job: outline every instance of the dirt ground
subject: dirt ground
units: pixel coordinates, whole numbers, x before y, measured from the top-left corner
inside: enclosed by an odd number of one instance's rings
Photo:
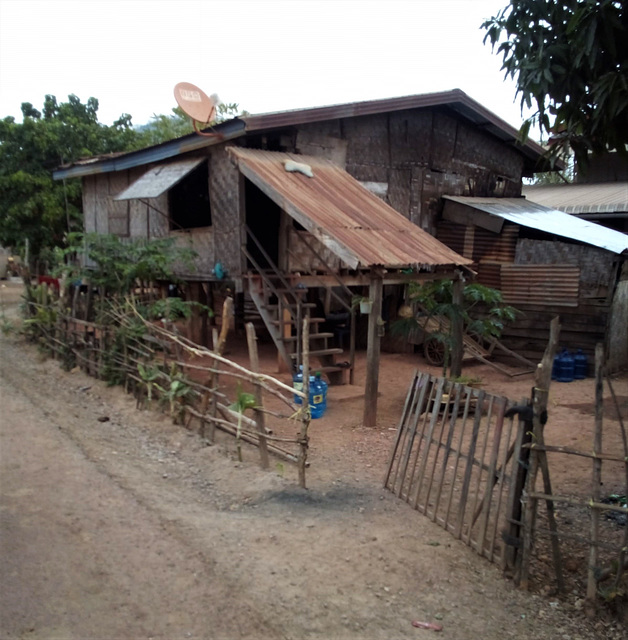
[[[133,398],[79,372],[66,373],[14,333],[0,336],[0,637],[8,639],[263,638],[385,639],[429,637],[434,631],[414,628],[412,620],[440,623],[444,639],[584,639],[626,637],[623,627],[604,611],[596,621],[583,616],[581,584],[571,581],[569,593],[555,597],[539,575],[530,594],[518,590],[499,570],[380,486],[412,372],[417,368],[433,372],[419,356],[383,354],[377,428],[362,428],[362,399],[340,400],[340,391],[330,390],[327,415],[312,423],[308,490],[297,488],[295,467],[274,460],[271,472],[258,469],[256,451],[246,446],[244,463],[237,462],[233,440],[225,436],[212,446],[157,412],[136,410]],[[546,441],[591,451],[593,380],[552,385]],[[591,461],[553,456],[549,461],[556,494],[588,495],[591,483]],[[508,378],[487,366],[468,365],[464,373],[482,378],[486,390],[516,399],[529,396],[533,377]],[[619,424],[609,407],[605,420],[604,450],[622,451]],[[624,493],[623,467],[604,464],[604,491]],[[17,285],[2,283],[2,322],[14,315],[19,294]],[[626,418],[628,406],[628,376],[613,379]],[[274,371],[274,355],[262,347],[262,366]],[[244,349],[232,342],[229,347],[234,358],[244,357]],[[363,358],[358,361],[357,384],[363,381]]]

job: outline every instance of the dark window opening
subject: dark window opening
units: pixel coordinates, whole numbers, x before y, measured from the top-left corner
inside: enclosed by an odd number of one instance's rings
[[[211,226],[212,220],[209,193],[208,168],[207,163],[203,162],[177,184],[168,191],[168,201],[171,230],[186,229]]]
[[[252,234],[263,247],[263,253],[251,237],[247,238],[247,249],[260,267],[267,268],[271,266],[266,258],[264,252],[268,256],[274,265],[278,265],[279,255],[279,231],[281,210],[279,206],[250,181],[245,179],[246,222]]]

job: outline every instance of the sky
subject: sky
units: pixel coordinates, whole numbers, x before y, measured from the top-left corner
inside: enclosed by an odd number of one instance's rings
[[[84,103],[90,96],[99,99],[99,121],[109,125],[123,113],[130,113],[136,125],[147,123],[154,114],[169,114],[176,105],[172,89],[178,81],[192,82],[209,94],[217,93],[224,102],[234,102],[252,114],[433,92],[459,88],[516,128],[523,120],[513,80],[504,80],[500,59],[483,40],[482,22],[507,5],[507,0],[61,0],[0,0],[0,119],[10,115],[21,121],[20,103],[29,101],[40,110],[46,93],[66,102],[68,94],[76,94]]]

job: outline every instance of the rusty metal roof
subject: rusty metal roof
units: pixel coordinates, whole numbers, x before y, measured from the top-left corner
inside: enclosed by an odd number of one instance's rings
[[[301,155],[231,147],[229,151],[237,161],[240,171],[268,196],[352,268],[365,268],[377,266],[400,268],[411,266],[425,267],[470,265],[471,261],[459,255],[371,193],[349,174],[328,160]],[[314,175],[311,179],[300,173],[285,171],[284,162],[290,160],[309,165]]]
[[[524,186],[523,193],[528,199],[550,208],[575,214],[598,213],[628,212],[628,182],[609,182],[605,183],[550,185],[538,185]]]
[[[549,234],[574,240],[587,244],[599,247],[618,254],[628,252],[628,235],[555,209],[550,209],[525,198],[506,198],[447,196],[443,196],[444,199],[462,204],[504,220],[526,227],[533,228]]]

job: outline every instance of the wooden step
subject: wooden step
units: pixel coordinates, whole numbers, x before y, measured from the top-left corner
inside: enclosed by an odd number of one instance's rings
[[[327,338],[327,339],[335,337],[334,334],[330,332],[322,332],[318,333],[310,333],[310,340]],[[286,343],[297,342],[297,336],[286,337],[282,338],[283,342]]]
[[[317,357],[331,355],[342,354],[345,350],[338,348],[328,348],[330,349],[313,350],[309,352],[310,357]],[[302,355],[303,354],[293,353],[289,354],[291,358],[296,359],[298,355]]]
[[[264,304],[263,307],[268,310],[271,311],[277,310],[279,307],[279,305],[275,303],[273,304]],[[311,309],[317,306],[315,303],[306,303],[301,303],[301,307],[305,309]],[[297,306],[296,304],[291,302],[287,302],[281,306],[286,307],[292,308]]]
[[[310,318],[310,321],[309,319],[310,324],[317,324],[324,323],[326,320],[323,318]],[[289,322],[285,322],[277,320],[273,320],[272,323],[273,325],[277,326],[285,324],[292,324]]]

